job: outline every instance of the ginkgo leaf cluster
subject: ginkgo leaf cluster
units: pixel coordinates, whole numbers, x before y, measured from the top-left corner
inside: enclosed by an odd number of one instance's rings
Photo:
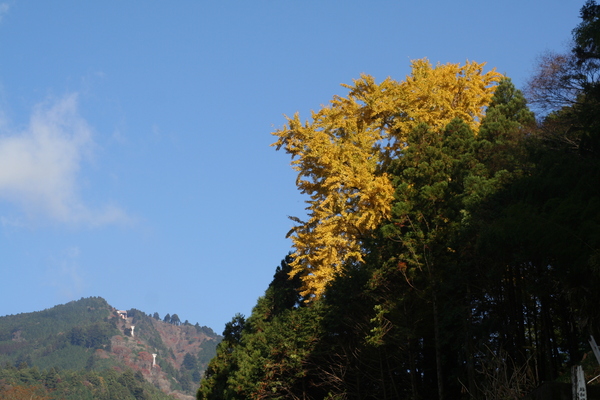
[[[501,75],[495,71],[483,72],[484,64],[469,62],[462,66],[458,64],[439,64],[434,67],[425,59],[412,61],[412,73],[400,82],[388,78],[378,84],[370,75],[363,75],[351,85],[342,85],[350,91],[346,97],[334,96],[329,105],[312,114],[310,121],[302,122],[298,114],[287,118],[287,125],[272,133],[279,138],[273,145],[293,156],[291,165],[298,173],[296,183],[300,191],[308,196],[306,221],[291,217],[297,224],[289,233],[295,250],[291,276],[300,275],[303,282],[302,295],[319,297],[324,291],[327,284],[346,263],[363,262],[362,241],[383,221],[389,218],[395,191],[386,170],[390,160],[398,156],[404,147],[409,133],[419,124],[426,124],[433,128],[442,128],[455,118],[460,118],[476,131]]]

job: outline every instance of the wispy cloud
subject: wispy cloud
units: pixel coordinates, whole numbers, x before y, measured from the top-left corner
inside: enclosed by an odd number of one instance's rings
[[[1,22],[3,18],[8,12],[10,8],[9,4],[7,3],[0,3],[0,22]]]
[[[27,127],[17,132],[10,132],[6,124],[0,124],[0,198],[19,206],[30,219],[42,217],[56,222],[79,225],[96,226],[127,221],[127,216],[119,207],[107,206],[99,210],[92,209],[85,204],[79,193],[79,182],[82,163],[91,155],[94,145],[91,128],[78,112],[76,93],[52,102],[41,104],[35,107]],[[3,217],[4,222],[9,220]]]
[[[76,247],[71,247],[62,252],[58,259],[51,257],[50,264],[45,281],[45,285],[56,288],[57,292],[56,294],[60,301],[66,301],[73,300],[81,296],[84,291],[85,285],[82,271],[79,262],[80,249]]]

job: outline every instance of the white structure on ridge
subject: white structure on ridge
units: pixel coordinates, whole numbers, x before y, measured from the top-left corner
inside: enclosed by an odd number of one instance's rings
[[[134,337],[134,330],[135,326],[132,325],[131,328],[131,336]]]
[[[152,354],[153,358],[152,368],[154,368],[156,364],[156,358],[157,354],[155,353]]]

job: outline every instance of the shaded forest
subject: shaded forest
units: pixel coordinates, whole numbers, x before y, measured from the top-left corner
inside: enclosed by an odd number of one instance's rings
[[[337,97],[305,123],[296,116],[274,134],[279,138],[275,145],[292,156],[299,189],[307,195],[308,220],[293,219],[296,225],[289,234],[295,249],[283,261],[250,316],[236,315],[226,326],[216,357],[210,362],[196,398],[205,399],[521,399],[545,381],[570,382],[570,366],[581,363],[589,380],[600,373],[588,343],[590,335],[600,338],[600,142],[600,6],[589,0],[580,11],[581,23],[573,29],[572,48],[562,54],[544,53],[527,86],[521,92],[508,78],[492,72],[484,74],[480,64],[431,66],[426,60],[414,61],[411,75],[401,82],[386,80],[379,85],[368,75],[347,86],[348,97]]]

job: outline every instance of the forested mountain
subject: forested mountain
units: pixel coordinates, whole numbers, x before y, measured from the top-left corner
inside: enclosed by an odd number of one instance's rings
[[[197,399],[506,399],[524,398],[543,382],[570,382],[570,366],[582,364],[589,380],[600,374],[600,368],[587,342],[591,334],[600,339],[600,80],[600,6],[591,0],[581,9],[581,23],[573,31],[573,49],[565,54],[545,54],[524,95],[506,78],[476,63],[431,65],[426,59],[413,62],[411,75],[401,82],[388,79],[379,84],[368,75],[349,85],[347,97],[338,96],[305,123],[296,115],[276,134],[276,147],[291,154],[299,188],[307,196],[308,219],[292,218],[297,225],[290,231],[294,249],[277,269],[274,278],[248,318],[237,314],[225,328],[224,337],[197,393]],[[539,114],[534,116],[525,97]]]
[[[37,312],[0,317],[0,398],[8,398],[9,394],[28,393],[37,394],[40,398],[63,399],[89,399],[191,398],[209,361],[215,354],[216,345],[222,338],[207,327],[181,322],[176,314],[160,321],[157,314],[150,316],[136,309],[121,311],[115,309],[102,298],[92,296]]]

